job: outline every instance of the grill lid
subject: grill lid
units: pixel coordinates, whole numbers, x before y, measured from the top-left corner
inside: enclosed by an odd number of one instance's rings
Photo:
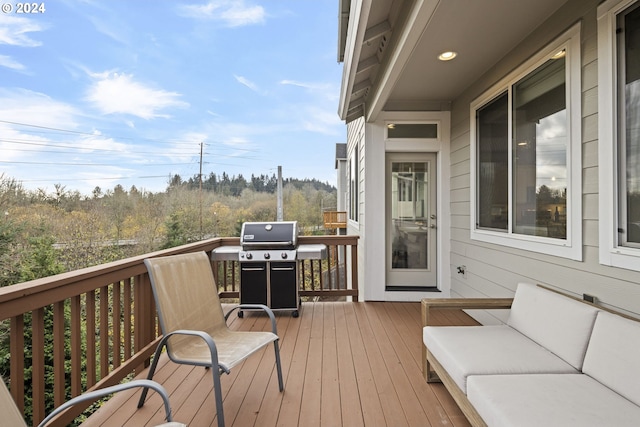
[[[297,244],[297,238],[298,232],[297,221],[282,221],[278,222],[244,222],[241,230],[240,243],[245,250],[252,248],[295,248]]]

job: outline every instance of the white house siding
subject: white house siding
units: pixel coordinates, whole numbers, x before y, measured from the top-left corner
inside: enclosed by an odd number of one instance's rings
[[[640,272],[604,266],[599,263],[598,210],[598,142],[597,32],[596,9],[600,2],[596,0],[575,0],[566,4],[491,70],[477,81],[452,103],[451,162],[451,297],[507,297],[512,295],[518,282],[523,281],[548,285],[580,297],[584,293],[595,295],[602,304],[640,317]],[[470,102],[494,84],[576,22],[581,22],[582,104],[582,200],[583,260],[578,261],[470,240],[470,115]],[[483,313],[476,313],[481,321],[491,323],[496,320]],[[457,273],[456,266],[466,265],[465,277]]]
[[[358,150],[357,154],[358,162],[358,189],[359,193],[358,198],[358,221],[348,219],[347,230],[347,234],[360,236],[358,244],[358,275],[359,291],[360,295],[364,296],[365,290],[366,271],[365,267],[365,252],[363,248],[366,243],[366,236],[360,231],[364,229],[365,189],[364,173],[365,163],[365,143],[364,145],[365,133],[364,118],[361,117],[347,124],[347,158],[349,162],[352,157],[354,150]],[[350,175],[347,179],[347,188],[350,188]],[[347,210],[351,209],[348,202]],[[350,211],[347,218],[351,218]]]

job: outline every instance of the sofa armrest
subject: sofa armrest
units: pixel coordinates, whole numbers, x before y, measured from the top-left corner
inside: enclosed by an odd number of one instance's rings
[[[421,300],[422,314],[422,323],[423,327],[431,324],[430,311],[436,309],[455,309],[459,310],[474,309],[510,309],[514,298],[442,298],[438,299],[434,298],[424,298]]]
[[[513,298],[442,298],[438,299],[434,298],[425,298],[421,300],[422,326],[431,326],[431,311],[439,309],[452,309],[456,310],[477,309],[510,309],[513,302]],[[438,376],[433,373],[431,368],[431,364],[428,358],[428,350],[424,344],[422,346],[422,368],[424,377],[427,382],[434,382],[439,381]]]

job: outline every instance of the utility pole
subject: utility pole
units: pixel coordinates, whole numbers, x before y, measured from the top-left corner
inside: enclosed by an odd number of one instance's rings
[[[282,182],[282,166],[278,166],[277,192],[277,221],[283,221],[283,205]]]
[[[200,144],[200,151],[199,174],[199,221],[200,239],[203,239],[203,206],[202,183],[202,176],[203,154],[203,141]]]

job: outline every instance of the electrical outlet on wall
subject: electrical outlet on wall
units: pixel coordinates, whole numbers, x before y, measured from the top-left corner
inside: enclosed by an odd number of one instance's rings
[[[461,275],[462,275],[462,277],[466,279],[466,266],[464,265],[459,265],[461,266],[457,266],[457,273]]]

